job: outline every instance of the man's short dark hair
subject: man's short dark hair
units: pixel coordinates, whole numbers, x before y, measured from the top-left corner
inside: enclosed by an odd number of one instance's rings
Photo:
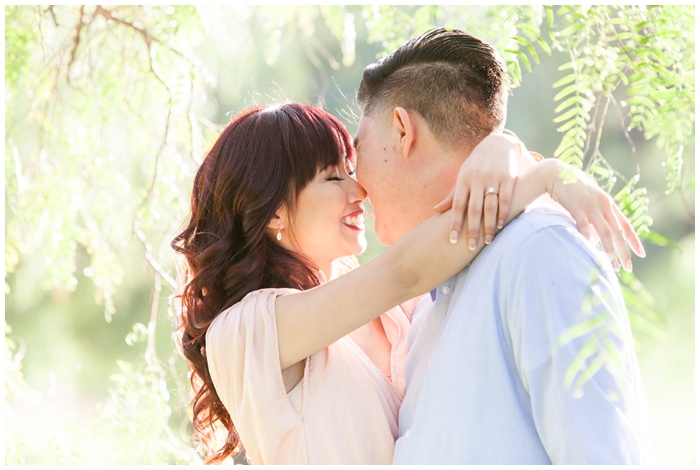
[[[364,114],[369,115],[377,111],[387,111],[397,106],[416,111],[426,120],[432,131],[440,141],[449,145],[468,144],[476,145],[480,140],[503,127],[505,121],[508,87],[508,76],[504,65],[495,49],[485,42],[463,31],[438,28],[429,31],[411,40],[383,59],[366,67],[358,93],[358,101]]]

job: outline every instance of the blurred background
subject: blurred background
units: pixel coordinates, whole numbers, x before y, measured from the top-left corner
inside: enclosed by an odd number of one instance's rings
[[[364,67],[434,25],[461,28],[494,44],[508,64],[513,86],[507,125],[534,151],[578,164],[612,194],[631,219],[645,243],[647,258],[634,260],[634,275],[621,275],[650,409],[654,464],[695,464],[695,123],[694,6],[575,6],[565,7],[499,6],[274,6],[75,6],[5,6],[5,453],[5,464],[173,464],[200,463],[191,438],[187,368],[173,346],[174,310],[169,303],[178,279],[177,262],[168,244],[186,220],[193,174],[220,129],[244,107],[287,99],[320,105],[341,119],[354,135],[359,117],[354,98]],[[371,218],[368,224],[369,248],[360,261],[371,259],[385,248],[373,237]]]

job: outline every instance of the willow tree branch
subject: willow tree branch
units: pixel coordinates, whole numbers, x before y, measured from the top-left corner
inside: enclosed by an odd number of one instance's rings
[[[585,169],[585,172],[588,172],[593,165],[596,160],[598,156],[602,155],[600,151],[600,143],[602,138],[604,121],[607,115],[608,109],[611,99],[611,94],[608,94],[605,100],[605,102],[600,119],[597,126],[596,133],[596,138],[593,150],[592,155]]]
[[[79,19],[77,24],[72,46],[69,56],[69,60],[66,69],[66,80],[70,86],[73,86],[71,79],[70,73],[76,57],[76,53],[81,41],[81,31],[90,23],[86,23],[84,19],[85,7],[84,5],[81,5],[79,12]]]
[[[311,62],[318,71],[321,79],[322,85],[319,91],[319,101],[318,105],[322,106],[325,95],[328,91],[329,87],[329,83],[328,74],[323,65],[317,56],[314,50],[315,49],[322,53],[322,51],[315,46],[314,48],[313,39],[303,40],[303,43],[307,52],[307,56]]]
[[[132,229],[133,232],[141,242],[144,248],[146,260],[154,270],[171,288],[176,289],[177,287],[177,282],[168,273],[158,261],[153,254],[151,246],[142,230],[138,226],[138,221],[135,219]]]
[[[120,24],[138,33],[150,47],[150,43],[156,43],[174,53],[187,61],[191,64],[194,62],[185,54],[152,35],[145,29],[131,22],[125,20],[115,15],[114,11],[107,9],[100,5],[97,5],[95,14],[98,14],[107,20]]]

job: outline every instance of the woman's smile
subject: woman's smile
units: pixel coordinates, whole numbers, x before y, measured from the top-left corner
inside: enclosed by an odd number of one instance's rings
[[[341,223],[347,227],[354,230],[361,231],[365,229],[364,221],[364,217],[363,215],[364,211],[361,207],[360,209],[349,214],[341,218]]]

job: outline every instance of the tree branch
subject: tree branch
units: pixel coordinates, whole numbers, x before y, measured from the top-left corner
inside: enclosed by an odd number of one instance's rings
[[[586,167],[585,172],[588,172],[593,165],[596,160],[598,156],[602,155],[600,151],[600,143],[602,138],[604,123],[611,98],[611,94],[608,94],[606,98],[604,107],[597,128],[596,133],[597,131],[596,139],[592,155]]]
[[[138,221],[134,219],[134,223],[132,227],[133,232],[141,242],[144,247],[145,253],[145,258],[154,270],[172,289],[177,289],[177,283],[167,272],[152,254],[152,249],[144,233],[138,226]]]
[[[142,36],[149,48],[151,43],[156,43],[181,57],[186,60],[191,64],[194,62],[183,53],[150,34],[143,28],[131,22],[125,20],[116,16],[112,10],[109,10],[100,5],[96,6],[96,13],[105,18],[106,20],[115,22],[133,30]]]

